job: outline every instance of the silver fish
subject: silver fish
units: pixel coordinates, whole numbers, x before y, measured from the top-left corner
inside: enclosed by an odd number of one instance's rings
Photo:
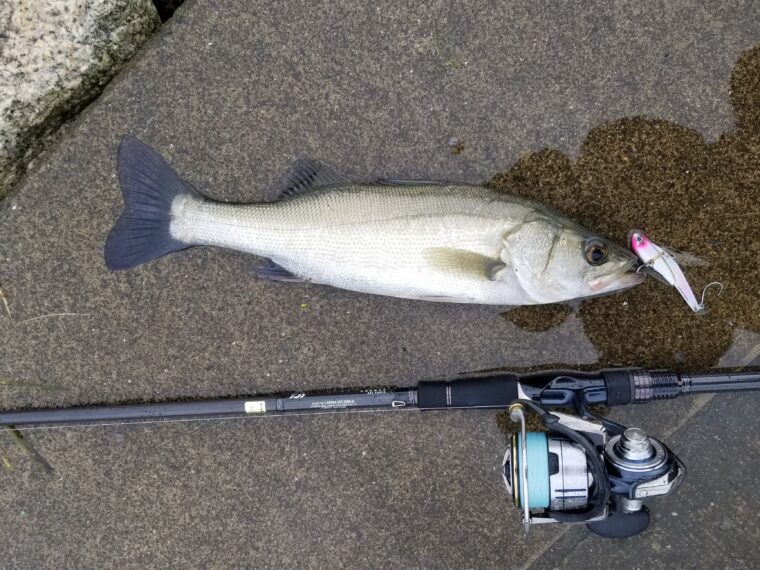
[[[283,281],[307,281],[367,293],[421,300],[515,306],[559,302],[618,291],[639,284],[646,277],[632,270],[638,261],[633,253],[590,232],[545,205],[520,197],[499,193],[479,185],[417,181],[383,181],[369,184],[357,183],[305,158],[298,161],[285,178],[276,201],[244,205],[215,202],[204,198],[187,185],[155,151],[134,137],[124,137],[119,149],[118,171],[126,208],[109,235],[105,247],[105,262],[110,269],[126,269],[191,246],[205,245],[230,248],[271,259],[270,265],[256,269],[260,277]]]

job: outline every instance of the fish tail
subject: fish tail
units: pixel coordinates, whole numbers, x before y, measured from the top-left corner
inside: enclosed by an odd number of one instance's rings
[[[177,197],[185,195],[198,196],[196,192],[180,178],[168,163],[153,149],[133,136],[125,136],[120,143],[118,153],[118,175],[125,205],[124,210],[109,234],[104,249],[105,263],[109,269],[120,270],[134,267],[172,252],[181,250],[193,245],[171,237],[170,229],[172,204]]]

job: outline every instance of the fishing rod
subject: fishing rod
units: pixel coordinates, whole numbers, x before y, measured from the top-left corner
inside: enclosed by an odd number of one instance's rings
[[[642,532],[649,525],[649,512],[642,500],[669,494],[684,480],[685,466],[664,443],[637,428],[630,428],[591,413],[589,405],[619,406],[700,393],[760,391],[760,372],[685,374],[670,371],[632,368],[603,370],[596,372],[558,371],[521,374],[492,373],[446,380],[424,381],[407,388],[369,388],[351,392],[298,392],[254,397],[160,403],[92,406],[0,412],[0,424],[24,430],[24,426],[102,424],[116,422],[167,421],[214,418],[380,410],[508,409],[511,419],[519,424],[519,432],[513,435],[502,464],[502,474],[508,491],[522,514],[526,532],[532,523],[585,523],[591,531],[606,537],[628,537]],[[547,431],[527,432],[526,415],[533,412]],[[569,407],[577,415],[548,410]]]

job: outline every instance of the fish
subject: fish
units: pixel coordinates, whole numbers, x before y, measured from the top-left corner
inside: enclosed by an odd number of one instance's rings
[[[130,269],[173,252],[196,246],[226,247],[269,260],[253,268],[259,278],[282,282],[310,282],[364,293],[427,301],[513,306],[563,302],[620,291],[639,284],[646,276],[634,271],[638,259],[630,251],[587,230],[550,207],[523,197],[498,192],[482,185],[422,180],[382,180],[361,183],[307,157],[296,161],[266,202],[235,204],[209,200],[185,182],[155,150],[130,134],[119,144],[117,169],[125,207],[107,238],[104,249],[105,265],[112,270]]]

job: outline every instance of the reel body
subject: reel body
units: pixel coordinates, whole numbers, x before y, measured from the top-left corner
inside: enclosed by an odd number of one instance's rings
[[[531,524],[563,522],[587,524],[591,531],[603,536],[618,538],[636,535],[646,529],[649,523],[648,509],[642,504],[644,499],[669,494],[680,484],[685,474],[685,465],[660,441],[650,437],[640,428],[628,428],[607,420],[583,418],[557,412],[547,412],[534,402],[521,400],[509,406],[512,420],[521,423],[520,433],[513,435],[502,465],[506,487],[516,506],[522,510],[526,532]],[[535,411],[550,432],[527,432],[525,428],[525,410],[527,406]]]

